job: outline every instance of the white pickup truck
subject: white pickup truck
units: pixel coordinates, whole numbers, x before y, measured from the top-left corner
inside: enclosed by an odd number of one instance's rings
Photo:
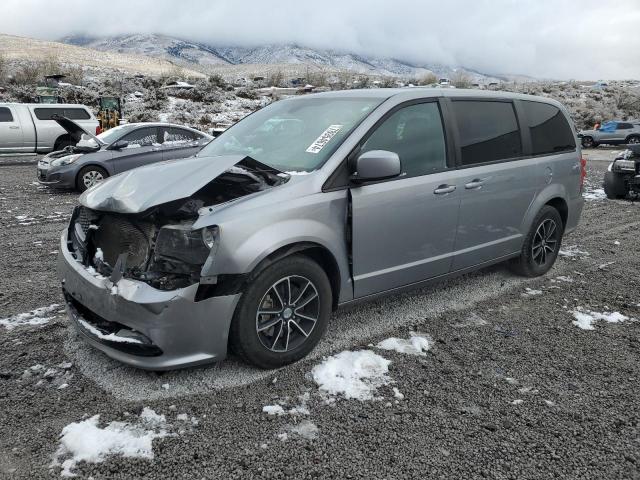
[[[52,120],[52,116],[59,115],[73,120],[88,132],[97,131],[99,123],[88,106],[76,104],[34,104],[0,103],[0,153],[44,153],[60,150],[69,145],[75,145],[74,139],[56,122]]]

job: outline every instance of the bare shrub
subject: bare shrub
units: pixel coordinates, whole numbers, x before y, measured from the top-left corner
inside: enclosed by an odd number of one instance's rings
[[[470,88],[472,84],[472,81],[470,77],[462,72],[456,72],[453,76],[451,80],[451,84],[457,88]]]
[[[429,73],[420,77],[417,82],[418,85],[428,85],[433,84],[438,82],[438,78],[433,73]]]

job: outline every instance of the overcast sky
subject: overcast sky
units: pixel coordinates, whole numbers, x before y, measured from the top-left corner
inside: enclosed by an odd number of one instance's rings
[[[455,64],[489,73],[509,73],[567,79],[640,78],[640,0],[325,0],[178,0],[110,0],[103,2],[84,0],[0,0],[0,32],[53,40],[71,34],[107,35],[133,33],[159,33],[212,44],[252,46],[267,43],[295,43],[311,47],[330,48],[363,54],[397,58],[414,62]]]

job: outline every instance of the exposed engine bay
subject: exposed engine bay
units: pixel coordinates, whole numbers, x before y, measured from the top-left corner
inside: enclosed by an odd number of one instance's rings
[[[68,247],[76,259],[91,271],[111,279],[115,284],[121,277],[142,281],[159,290],[172,290],[186,287],[200,281],[201,272],[212,251],[215,255],[219,233],[217,226],[193,229],[201,208],[221,204],[282,184],[288,180],[288,176],[247,157],[187,198],[175,200],[152,207],[140,213],[122,213],[96,210],[83,206],[76,207],[69,226]]]

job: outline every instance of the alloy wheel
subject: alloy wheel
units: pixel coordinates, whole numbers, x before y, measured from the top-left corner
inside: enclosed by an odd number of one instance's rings
[[[640,143],[640,137],[636,136],[633,136],[628,139],[628,144],[636,144]]]
[[[316,286],[308,279],[302,276],[292,275],[279,280],[268,289],[260,301],[256,315],[256,332],[263,346],[273,352],[284,353],[295,349],[305,342],[313,330],[320,316],[320,298]]]
[[[82,179],[84,185],[87,189],[99,183],[104,180],[103,176],[99,171],[91,170],[83,175]]]
[[[552,219],[547,218],[539,225],[534,236],[532,244],[532,259],[538,266],[542,266],[546,264],[548,260],[553,260],[553,256],[558,245],[559,235],[559,231],[557,227],[556,222]]]

